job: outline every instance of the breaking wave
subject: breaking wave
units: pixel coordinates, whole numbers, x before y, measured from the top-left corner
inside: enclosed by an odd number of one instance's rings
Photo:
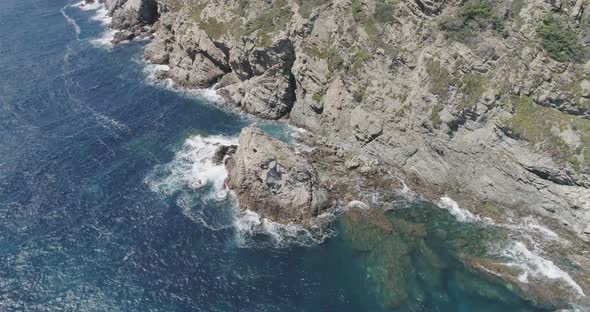
[[[180,190],[191,190],[195,191],[210,186],[212,192],[211,197],[212,199],[216,192],[224,191],[224,181],[227,176],[227,172],[224,166],[213,164],[211,159],[214,154],[217,147],[223,145],[233,145],[237,144],[237,138],[231,138],[220,136],[203,137],[195,135],[187,139],[180,151],[177,152],[173,161],[167,165],[161,166],[156,169],[156,176],[149,176],[147,182],[151,189],[157,192],[168,196],[173,195]]]
[[[98,47],[109,48],[109,49],[113,47],[112,40],[114,36],[117,31],[107,27],[111,24],[112,20],[106,7],[103,3],[96,1],[92,3],[85,3],[85,1],[81,1],[75,4],[70,5],[84,11],[94,11],[94,15],[90,19],[101,23],[106,28],[101,34],[98,38],[91,39],[90,43]],[[77,32],[79,35],[79,26]]]
[[[257,248],[265,248],[269,247],[278,248],[283,248],[291,246],[303,246],[308,247],[320,244],[328,238],[332,237],[337,233],[334,224],[336,214],[328,212],[317,217],[313,224],[307,227],[297,224],[282,224],[274,222],[266,218],[262,218],[257,213],[247,210],[237,214],[233,224],[236,230],[236,242],[240,247]]]
[[[176,205],[180,207],[185,215],[193,221],[213,230],[233,229],[235,233],[235,242],[239,247],[248,248],[262,248],[266,247],[281,248],[295,245],[302,246],[312,246],[323,242],[326,238],[334,236],[335,230],[332,224],[335,219],[335,213],[326,213],[319,216],[313,225],[306,227],[296,224],[280,224],[261,217],[254,212],[248,210],[243,212],[239,211],[234,195],[225,187],[224,182],[227,176],[227,172],[224,165],[217,165],[211,161],[217,147],[223,145],[234,145],[238,143],[236,138],[220,136],[203,137],[196,134],[188,138],[169,164],[158,166],[146,177],[145,181],[151,190],[166,198],[172,198]]]
[[[487,218],[483,218],[477,215],[475,215],[469,211],[465,209],[460,208],[458,204],[452,198],[445,196],[440,198],[438,205],[442,208],[447,210],[451,214],[457,218],[458,221],[471,223],[476,222],[494,223],[491,219]]]
[[[215,104],[221,109],[225,110],[229,106],[225,105],[219,105],[223,103],[223,99],[217,92],[214,86],[210,88],[202,89],[194,89],[182,87],[178,85],[170,78],[164,79],[157,79],[156,74],[162,71],[169,71],[170,67],[166,65],[153,64],[143,60],[136,60],[144,64],[144,72],[146,75],[146,83],[157,86],[177,93],[183,96],[190,97],[190,98],[199,97],[204,99],[210,103]]]
[[[516,267],[522,270],[522,274],[518,277],[521,283],[529,283],[529,277],[542,277],[550,279],[558,279],[563,281],[581,297],[586,297],[581,287],[573,280],[569,274],[558,267],[551,261],[544,258],[528,249],[526,245],[521,242],[515,242],[508,248],[502,248],[501,255],[512,260],[512,262],[506,263],[504,264],[511,267]]]
[[[459,207],[457,203],[450,198],[445,196],[440,199],[439,204],[440,207],[447,210],[461,222],[473,223],[477,222],[508,230],[512,239],[507,246],[496,247],[492,254],[509,260],[502,265],[519,268],[522,272],[518,277],[519,281],[523,283],[529,283],[529,277],[543,278],[562,281],[579,296],[585,297],[583,290],[572,278],[568,273],[558,267],[550,260],[543,258],[544,251],[542,247],[543,243],[549,241],[557,242],[564,246],[570,243],[570,242],[562,238],[556,233],[542,224],[531,216],[524,217],[515,222],[509,219],[507,223],[496,223],[492,220],[488,218],[483,218]],[[518,240],[527,241],[529,245],[533,247],[534,251],[531,251],[524,243]]]

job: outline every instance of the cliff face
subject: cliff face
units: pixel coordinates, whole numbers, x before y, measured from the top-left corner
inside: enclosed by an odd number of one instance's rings
[[[416,188],[426,190],[434,196],[446,193],[473,207],[495,207],[517,214],[536,213],[552,217],[587,240],[590,236],[590,89],[587,43],[590,39],[590,32],[585,1],[473,0],[379,0],[249,1],[159,0],[161,17],[155,25],[155,37],[145,50],[145,58],[154,63],[170,65],[170,70],[158,76],[170,78],[182,86],[203,88],[213,87],[231,103],[248,113],[267,119],[288,118],[292,124],[309,130],[347,159],[360,155],[369,163],[380,163],[394,168]]]
[[[113,16],[113,27],[152,36],[143,56],[152,63],[168,65],[169,69],[155,75],[189,88],[214,88],[232,105],[245,112],[265,119],[288,119],[291,124],[310,130],[305,142],[318,148],[313,152],[298,154],[251,128],[245,129],[237,153],[229,159],[229,185],[236,191],[242,208],[250,208],[276,221],[306,223],[335,200],[373,200],[362,196],[370,191],[376,205],[389,203],[397,175],[426,198],[435,199],[446,194],[476,213],[502,222],[530,214],[542,216],[562,233],[575,233],[567,258],[577,269],[573,271],[587,290],[590,271],[587,248],[590,235],[590,15],[584,0],[213,0],[104,0]],[[480,262],[475,267],[495,271]]]

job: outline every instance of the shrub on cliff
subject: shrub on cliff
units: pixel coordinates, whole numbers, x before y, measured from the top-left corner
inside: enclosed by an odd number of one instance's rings
[[[443,30],[447,31],[449,38],[452,40],[463,42],[467,42],[476,37],[477,33],[484,30],[489,29],[497,31],[501,31],[503,26],[495,11],[491,1],[487,0],[468,0],[462,5],[458,15],[445,18],[440,25]]]
[[[537,27],[536,31],[541,40],[541,44],[551,58],[559,62],[570,62],[583,63],[587,58],[588,54],[586,49],[579,42],[578,36],[574,30],[568,26],[563,26],[559,20],[552,14],[548,14],[543,20],[542,24]]]

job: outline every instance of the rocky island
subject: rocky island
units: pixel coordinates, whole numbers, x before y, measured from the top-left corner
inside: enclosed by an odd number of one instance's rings
[[[577,291],[523,282],[516,270],[469,256],[460,260],[493,281],[512,285],[545,310],[563,308],[566,302],[588,303],[585,293],[590,292],[590,37],[590,14],[586,0],[308,0],[223,0],[103,0],[113,18],[112,27],[121,31],[118,40],[146,35],[152,39],[145,48],[144,57],[148,62],[168,66],[156,75],[187,88],[214,88],[232,107],[262,119],[286,120],[292,125],[306,130],[299,140],[312,148],[302,153],[250,126],[243,130],[237,150],[227,149],[228,186],[236,193],[241,209],[250,209],[276,222],[308,224],[323,211],[358,200],[373,208],[383,208],[390,197],[401,191],[404,183],[420,197],[435,201],[446,195],[480,217],[499,222],[535,215],[573,243],[555,249],[572,265],[570,272],[581,288]],[[368,227],[380,237],[390,237],[392,227],[401,226],[378,213],[366,213],[356,207],[345,213],[347,234],[353,227]],[[361,245],[360,249],[373,250],[385,247]]]

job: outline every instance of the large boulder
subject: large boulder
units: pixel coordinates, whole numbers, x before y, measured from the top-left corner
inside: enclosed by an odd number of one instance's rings
[[[237,151],[227,162],[228,175],[227,184],[236,194],[241,209],[255,211],[262,216],[281,223],[291,223],[308,224],[321,212],[332,204],[327,191],[320,183],[316,169],[304,156],[297,154],[285,143],[266,136],[257,126],[250,126],[242,130]]]

